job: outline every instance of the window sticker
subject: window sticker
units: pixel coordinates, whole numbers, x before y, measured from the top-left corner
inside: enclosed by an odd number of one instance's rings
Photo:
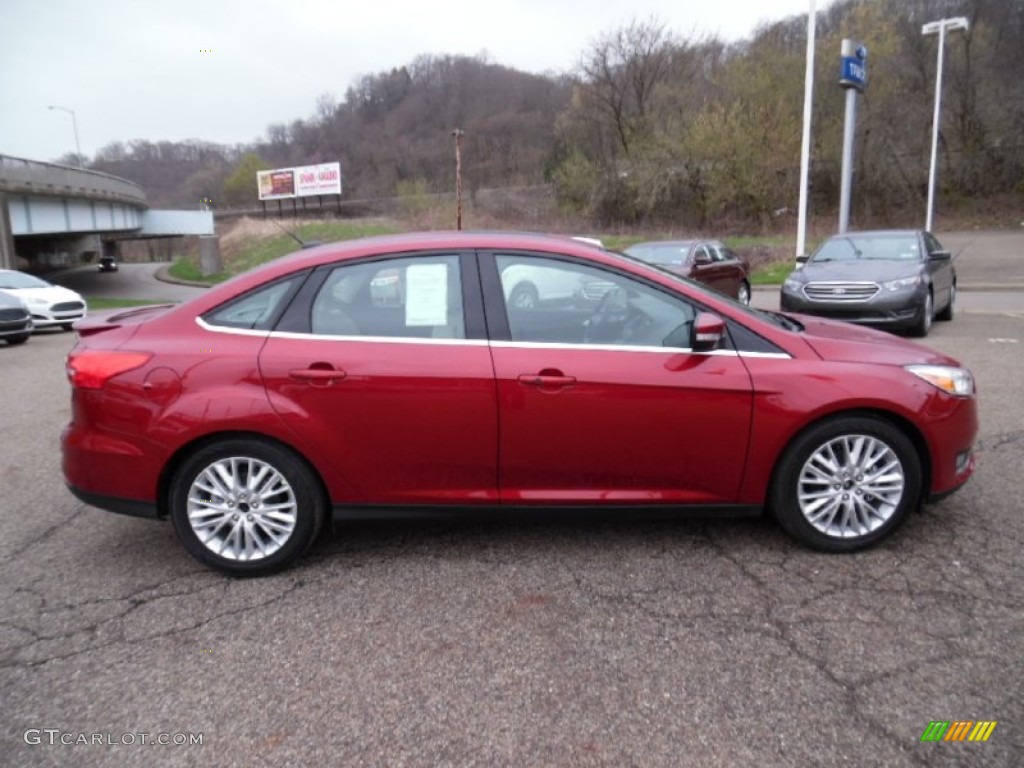
[[[445,325],[447,321],[448,301],[448,264],[426,264],[409,266],[406,271],[406,285],[407,291],[405,309],[405,323],[407,327]]]

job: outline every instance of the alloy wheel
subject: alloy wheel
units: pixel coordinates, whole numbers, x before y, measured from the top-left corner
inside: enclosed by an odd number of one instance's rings
[[[884,525],[896,511],[905,492],[906,482],[903,465],[893,448],[874,435],[846,435],[830,440],[813,451],[803,465],[799,475],[797,492],[800,511],[808,523],[826,536],[837,538],[856,538],[868,534]]]

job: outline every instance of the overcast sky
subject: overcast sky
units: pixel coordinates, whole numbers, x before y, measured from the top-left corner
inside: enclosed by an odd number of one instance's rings
[[[570,72],[590,41],[634,18],[656,17],[680,35],[715,34],[730,41],[747,37],[758,25],[808,11],[809,0],[637,0],[631,4],[609,0],[507,0],[470,3],[399,0],[0,0],[0,153],[48,161],[75,149],[71,115],[47,107],[56,104],[76,112],[82,153],[89,157],[111,141],[200,139],[222,143],[248,142],[264,135],[268,124],[310,117],[320,94],[330,93],[340,100],[355,77],[405,64],[421,53],[477,54],[485,50],[491,61],[532,72]],[[817,0],[819,10],[829,1]]]

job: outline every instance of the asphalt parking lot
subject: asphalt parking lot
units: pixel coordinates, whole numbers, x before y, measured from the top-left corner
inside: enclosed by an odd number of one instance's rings
[[[68,391],[62,365],[72,334],[42,333],[21,347],[0,346],[0,549],[0,699],[3,703],[2,762],[11,765],[141,765],[646,766],[1019,765],[1024,749],[1024,521],[1020,467],[1024,466],[1024,311],[982,308],[937,325],[927,342],[971,366],[979,382],[981,415],[977,474],[963,491],[918,515],[882,546],[853,556],[827,556],[800,549],[771,522],[641,521],[373,523],[341,526],[292,571],[261,580],[232,580],[198,566],[177,543],[170,526],[113,515],[82,505],[63,488],[58,437],[68,417]],[[999,723],[986,743],[921,743],[922,732],[932,720],[994,720]],[[160,734],[201,734],[202,745],[149,745]]]

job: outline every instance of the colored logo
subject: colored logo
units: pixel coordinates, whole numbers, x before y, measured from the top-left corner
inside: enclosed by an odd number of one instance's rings
[[[925,729],[919,741],[926,742],[951,741],[965,741],[980,742],[987,741],[997,725],[997,721],[931,721]]]

